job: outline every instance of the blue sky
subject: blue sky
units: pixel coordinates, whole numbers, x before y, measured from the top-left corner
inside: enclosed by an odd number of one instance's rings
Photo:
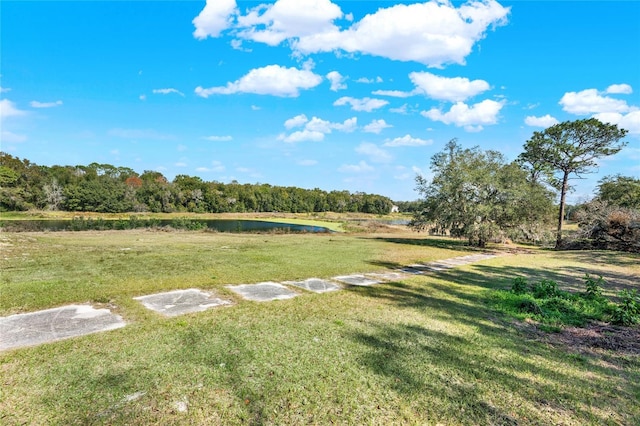
[[[511,1],[431,2],[292,0],[271,2],[223,0],[170,2],[130,1],[1,1],[0,75],[1,150],[42,165],[84,165],[95,162],[161,172],[170,180],[178,174],[196,175],[207,181],[254,183],[376,193],[398,200],[417,200],[414,179],[417,173],[429,176],[429,159],[454,137],[464,147],[500,150],[508,160],[515,159],[532,133],[558,122],[595,116],[629,130],[628,146],[616,156],[602,160],[598,172],[572,182],[576,187],[569,200],[575,202],[590,198],[600,177],[615,174],[640,177],[640,1]]]

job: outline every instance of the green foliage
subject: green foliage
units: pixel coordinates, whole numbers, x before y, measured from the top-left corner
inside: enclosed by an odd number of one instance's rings
[[[640,179],[624,176],[619,174],[614,176],[606,176],[599,181],[597,198],[611,205],[616,206],[635,209],[640,209]]]
[[[587,273],[585,275],[585,281],[586,291],[585,296],[590,299],[598,299],[602,298],[602,289],[605,282],[601,275],[596,279],[591,276]]]
[[[514,278],[512,286],[511,291],[516,294],[522,294],[526,293],[528,288],[528,284],[526,279],[522,277],[516,277],[518,278]]]
[[[566,193],[571,189],[568,182],[571,175],[580,175],[591,172],[598,164],[598,159],[618,153],[626,144],[622,139],[627,134],[627,130],[619,129],[616,125],[603,123],[594,118],[588,119],[563,122],[550,127],[541,132],[534,132],[532,138],[526,142],[523,153],[519,157],[519,162],[527,167],[532,177],[537,180],[545,180],[550,186],[560,190],[560,207],[558,217],[558,225],[556,235],[556,248],[561,245]]]
[[[428,229],[437,233],[448,233],[453,236],[467,237],[470,244],[484,247],[488,241],[504,237],[511,230],[532,227],[548,218],[552,205],[551,193],[541,185],[528,180],[528,173],[516,163],[507,163],[501,153],[494,151],[483,151],[476,147],[469,149],[462,149],[455,140],[451,140],[444,151],[433,156],[431,162],[431,168],[435,175],[430,182],[421,176],[416,177],[417,190],[425,196],[423,209],[415,214],[410,225],[417,230]]]
[[[612,314],[612,323],[626,326],[630,326],[640,322],[640,297],[635,289],[632,290],[622,290],[619,294],[621,300],[615,307]]]
[[[610,319],[613,324],[631,325],[640,321],[640,300],[636,292],[629,292],[621,293],[622,302],[616,306],[601,294],[605,282],[601,275],[597,279],[586,273],[584,279],[585,293],[571,293],[559,289],[558,283],[552,280],[544,279],[529,286],[526,278],[518,277],[514,278],[511,289],[507,291],[497,291],[493,293],[493,303],[501,311],[520,319],[533,319],[543,325],[542,329],[549,331],[556,331],[565,325],[581,326],[591,320],[598,320],[603,321]]]
[[[186,211],[200,213],[245,212],[355,212],[377,214],[388,214],[394,204],[389,198],[379,195],[345,191],[334,191],[328,192],[317,189],[308,190],[294,187],[280,187],[267,184],[250,184],[207,182],[198,177],[179,175],[170,183],[160,172],[144,171],[140,176],[130,168],[94,163],[87,166],[39,166],[0,152],[0,211],[15,211],[36,208],[60,209],[65,211],[119,213],[128,212],[182,212]]]

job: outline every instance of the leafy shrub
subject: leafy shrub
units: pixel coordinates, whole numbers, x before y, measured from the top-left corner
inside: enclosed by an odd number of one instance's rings
[[[528,284],[526,279],[522,277],[516,277],[518,278],[514,278],[512,285],[511,290],[514,294],[524,294],[526,293],[528,288]]]
[[[531,290],[534,297],[541,299],[545,298],[549,298],[557,296],[559,292],[557,283],[552,280],[541,280],[541,281],[533,285]]]
[[[635,289],[631,291],[623,290],[619,294],[621,301],[614,309],[612,316],[612,323],[620,325],[628,326],[636,324],[640,321],[640,297]]]
[[[520,302],[517,307],[519,311],[523,313],[527,313],[535,315],[542,315],[542,310],[536,301],[528,299],[525,299]]]
[[[592,277],[587,273],[586,273],[584,278],[586,287],[586,297],[590,299],[602,299],[602,288],[604,283],[604,279],[601,275],[596,279]]]

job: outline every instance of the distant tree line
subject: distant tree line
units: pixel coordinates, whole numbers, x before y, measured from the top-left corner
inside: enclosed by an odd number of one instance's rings
[[[114,213],[129,212],[207,212],[212,213],[235,212],[350,212],[388,214],[394,203],[387,197],[359,192],[311,190],[294,187],[273,186],[268,184],[241,184],[235,181],[227,184],[214,181],[207,182],[196,176],[178,175],[171,182],[158,171],[144,171],[141,175],[130,168],[94,163],[84,166],[43,166],[0,152],[0,211],[21,211],[31,209],[41,209]]]

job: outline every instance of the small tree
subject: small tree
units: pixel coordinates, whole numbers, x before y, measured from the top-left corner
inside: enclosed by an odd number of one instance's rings
[[[561,245],[566,193],[571,189],[568,183],[571,174],[579,177],[583,174],[592,172],[597,166],[597,160],[602,157],[608,156],[618,153],[627,143],[620,140],[626,135],[627,131],[611,124],[605,124],[594,118],[580,120],[563,122],[550,127],[541,132],[535,132],[532,138],[526,142],[524,147],[525,151],[519,156],[519,161],[530,165],[530,170],[541,170],[547,173],[556,173],[560,176],[556,182],[551,178],[550,184],[560,190],[560,201],[556,239],[556,249]],[[539,173],[535,176],[545,175]]]

